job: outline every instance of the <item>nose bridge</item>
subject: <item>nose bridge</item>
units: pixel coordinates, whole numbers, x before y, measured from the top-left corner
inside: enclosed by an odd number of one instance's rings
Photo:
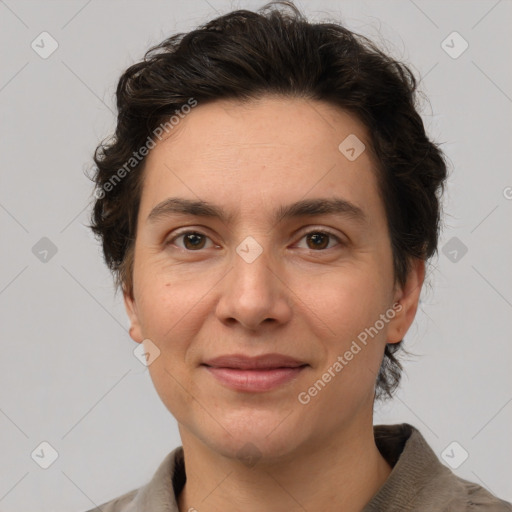
[[[273,274],[270,270],[272,263],[272,257],[269,237],[258,236],[260,242],[252,236],[248,236],[235,248],[236,255],[233,255],[233,293],[241,298],[246,297],[250,299],[257,295],[261,304],[271,298],[275,284],[272,279]]]
[[[270,246],[271,237],[261,235],[257,241],[255,237],[248,236],[236,247],[232,262],[232,269],[229,273],[223,287],[217,310],[218,317],[224,321],[234,319],[246,327],[254,329],[261,323],[269,319],[279,322],[285,322],[291,313],[285,287],[278,277],[279,270]]]

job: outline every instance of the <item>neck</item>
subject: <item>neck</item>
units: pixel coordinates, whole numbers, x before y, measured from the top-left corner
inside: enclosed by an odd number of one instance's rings
[[[376,447],[373,435],[373,427],[371,422],[364,431],[355,429],[351,432],[345,432],[330,443],[324,443],[320,446],[310,446],[299,453],[290,454],[288,459],[266,464],[263,459],[250,468],[239,461],[227,458],[213,451],[193,437],[182,434],[187,480],[178,500],[179,512],[197,511],[202,512],[232,512],[243,510],[247,512],[303,510],[360,512],[390,475],[391,468]]]

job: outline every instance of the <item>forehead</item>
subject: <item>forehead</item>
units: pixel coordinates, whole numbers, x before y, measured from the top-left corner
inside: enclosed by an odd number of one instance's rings
[[[280,153],[289,160],[295,155],[298,161],[304,156],[318,157],[311,151],[326,152],[338,156],[339,144],[351,135],[366,143],[368,140],[366,128],[356,116],[331,104],[308,99],[267,96],[245,102],[230,100],[220,100],[203,104],[199,103],[189,114],[181,116],[181,119],[152,153],[158,154],[172,148],[176,161],[181,160],[183,150],[188,152],[192,146],[199,153],[186,155],[187,160],[199,158],[210,149],[219,149],[227,155],[239,151],[253,152],[262,151],[280,146]]]
[[[361,204],[378,199],[372,159],[370,155],[366,128],[355,116],[329,104],[312,100],[269,97],[245,103],[230,101],[217,101],[198,105],[173,128],[169,136],[156,144],[147,157],[145,164],[141,211],[147,215],[150,208],[170,196],[178,196],[235,206],[239,209],[269,208],[274,211],[275,205],[312,196],[340,195]],[[353,160],[353,153],[344,153],[348,145],[354,146],[359,155]]]

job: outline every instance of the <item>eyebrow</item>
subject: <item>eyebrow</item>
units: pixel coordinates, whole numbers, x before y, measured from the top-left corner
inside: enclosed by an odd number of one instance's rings
[[[362,209],[354,204],[342,198],[336,197],[332,198],[321,198],[300,200],[291,204],[279,206],[273,213],[273,220],[277,223],[285,219],[301,217],[311,217],[321,215],[337,215],[351,219],[361,224],[368,224],[368,218]],[[205,201],[174,197],[170,197],[163,201],[153,208],[145,222],[154,223],[174,215],[189,215],[210,218],[216,218],[227,224],[233,220],[233,214],[228,214],[219,206]]]

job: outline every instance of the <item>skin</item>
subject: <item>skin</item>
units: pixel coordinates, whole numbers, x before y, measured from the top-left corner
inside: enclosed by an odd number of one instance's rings
[[[346,112],[322,102],[269,96],[244,104],[223,100],[195,107],[147,156],[136,238],[132,293],[124,293],[125,303],[131,322],[130,336],[138,343],[149,338],[161,352],[148,368],[157,392],[178,423],[185,456],[187,482],[178,500],[180,511],[304,511],[360,511],[387,479],[391,469],[374,444],[372,423],[375,380],[386,344],[400,341],[414,320],[425,271],[423,260],[414,261],[405,286],[395,284],[389,235],[369,148],[351,162],[337,148],[349,134],[354,134],[369,147],[366,127]],[[310,365],[293,380],[276,389],[262,393],[239,392],[223,386],[201,365],[206,360],[223,354],[243,353],[251,356],[275,352],[292,356]],[[326,198],[343,197],[363,210],[368,220],[364,225],[349,217],[323,214],[274,222],[273,209],[306,198]],[[305,406],[296,397],[313,385],[361,333],[398,302],[402,310]],[[169,197],[199,199],[220,205],[233,217],[227,224],[216,218],[176,215],[151,223],[146,220],[153,207]],[[261,245],[262,254],[250,264],[237,254],[236,247],[250,235]],[[175,233],[182,226],[203,233],[199,250]],[[249,466],[236,453],[249,442],[257,455],[256,464]],[[306,234],[327,229],[340,238],[326,237],[319,250]]]

